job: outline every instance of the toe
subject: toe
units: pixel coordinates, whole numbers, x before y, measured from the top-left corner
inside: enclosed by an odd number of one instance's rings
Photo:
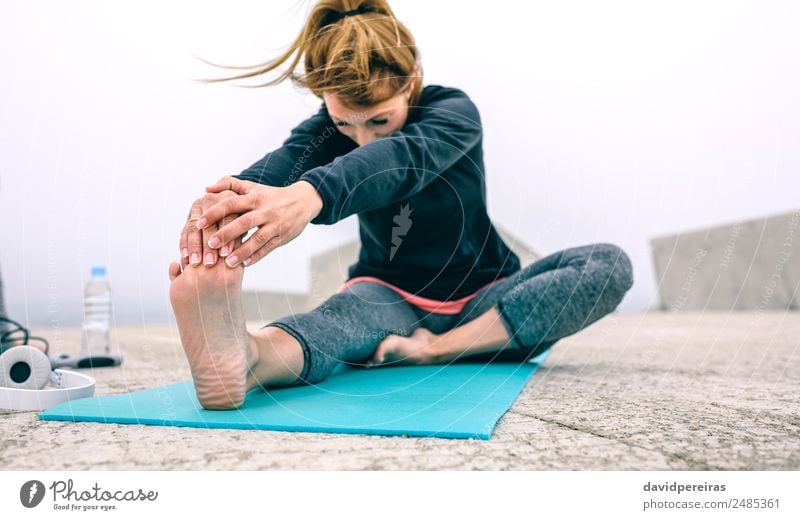
[[[180,275],[181,271],[181,267],[179,263],[177,262],[171,262],[169,268],[169,273],[170,281],[172,281]]]

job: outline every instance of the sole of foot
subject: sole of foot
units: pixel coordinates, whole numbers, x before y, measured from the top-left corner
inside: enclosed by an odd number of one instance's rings
[[[244,402],[247,391],[247,375],[258,362],[258,353],[249,340],[241,304],[241,291],[244,269],[242,264],[232,269],[219,260],[214,266],[187,266],[182,271],[180,263],[172,262],[169,267],[170,287],[170,300],[177,323],[181,340],[191,371],[198,400],[203,407],[210,410],[226,410],[239,408]]]

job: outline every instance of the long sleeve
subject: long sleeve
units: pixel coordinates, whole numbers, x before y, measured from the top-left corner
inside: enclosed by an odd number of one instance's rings
[[[460,90],[452,89],[451,95],[422,107],[419,116],[388,136],[376,139],[336,159],[331,163],[308,169],[299,179],[309,181],[317,190],[323,201],[323,209],[310,223],[317,224],[332,224],[353,214],[380,208],[415,194],[464,157],[470,149],[481,142],[482,132],[478,110],[469,98]]]
[[[232,177],[276,187],[284,187],[296,182],[307,170],[330,162],[338,155],[346,152],[352,147],[347,143],[353,143],[335,128],[324,104],[317,113],[303,121],[292,130],[289,137],[284,141],[281,147],[269,153],[241,173]]]

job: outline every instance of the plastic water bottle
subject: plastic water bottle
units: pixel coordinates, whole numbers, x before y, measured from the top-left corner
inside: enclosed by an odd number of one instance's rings
[[[111,323],[111,290],[109,281],[106,275],[106,270],[104,266],[93,266],[91,270],[91,277],[85,286],[84,299],[84,319],[82,332],[81,351],[82,355],[98,355],[110,353],[111,343],[110,333]]]

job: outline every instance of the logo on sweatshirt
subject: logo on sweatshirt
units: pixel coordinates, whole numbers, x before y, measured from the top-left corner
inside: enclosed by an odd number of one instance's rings
[[[392,234],[391,238],[392,246],[390,250],[390,261],[392,260],[397,250],[400,246],[402,242],[402,237],[406,235],[412,224],[410,217],[410,215],[413,209],[409,209],[409,204],[401,205],[400,212],[392,218],[395,225],[392,229]]]

